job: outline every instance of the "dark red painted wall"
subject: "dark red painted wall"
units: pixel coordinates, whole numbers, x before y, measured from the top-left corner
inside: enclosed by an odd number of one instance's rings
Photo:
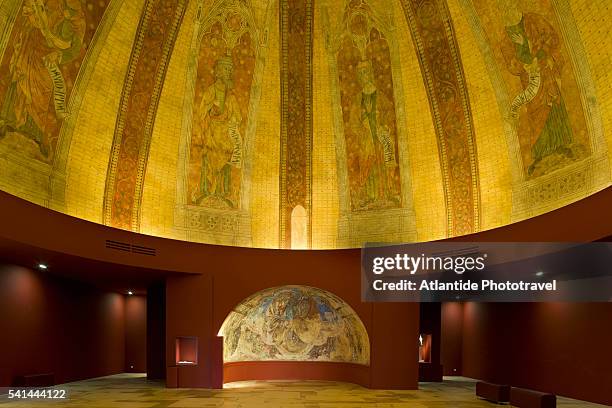
[[[441,342],[441,362],[443,366],[443,374],[449,376],[456,375],[462,375],[462,356],[463,316],[463,304],[458,302],[442,303],[441,328],[442,333]]]
[[[370,337],[371,349],[371,388],[380,389],[418,389],[418,345],[419,323],[419,305],[414,303],[372,303],[372,317],[370,327],[366,326]]]
[[[301,251],[286,251],[249,249],[208,245],[154,237],[113,228],[82,220],[53,211],[0,191],[0,251],[7,249],[13,251],[25,245],[89,260],[94,260],[150,269],[149,274],[156,270],[192,273],[206,273],[216,267],[223,270],[227,267],[219,264],[235,258],[258,254],[264,257],[273,252],[284,252],[299,259]],[[612,235],[612,217],[602,217],[612,206],[612,186],[585,199],[537,217],[503,227],[455,238],[452,240],[501,242],[516,241],[535,241],[589,242]],[[157,256],[134,255],[128,252],[106,249],[105,240],[114,240],[157,249]],[[315,253],[327,251],[313,251],[308,253]],[[290,268],[284,273],[292,273]]]
[[[370,387],[370,370],[368,366],[344,363],[322,362],[299,362],[277,361],[261,361],[259,362],[235,362],[225,364],[223,368],[224,381],[228,382],[248,380],[310,380],[314,378],[319,380],[332,381],[339,381],[355,383],[366,387]]]
[[[462,356],[450,356],[451,352],[458,349],[455,318],[459,312],[456,305],[446,306],[443,310],[443,355],[447,354],[447,361],[462,361],[463,375],[474,378],[538,390],[578,399],[612,405],[612,394],[609,389],[612,381],[612,303],[573,304],[569,303],[506,303],[488,304],[466,303],[463,308]]]
[[[145,296],[132,295],[134,296],[127,296],[125,300],[125,328],[126,332],[125,343],[125,372],[147,372],[147,354],[146,350],[147,346],[147,328],[146,326],[147,320],[146,316],[147,312],[147,300]]]
[[[168,278],[166,284],[166,366],[170,367],[176,365],[176,356],[175,349],[176,337],[183,336],[192,336],[198,338],[198,353],[199,363],[197,367],[182,367],[180,387],[210,387],[212,375],[211,339],[213,335],[212,324],[212,287],[210,277],[201,275]]]
[[[166,357],[165,352],[166,338],[166,327],[165,320],[166,314],[165,289],[165,282],[159,282],[149,286],[147,290],[147,312],[146,321],[147,334],[146,338],[147,358],[146,364],[147,378],[161,380],[166,378]]]
[[[0,387],[12,384],[16,376],[46,373],[54,373],[56,383],[65,382],[122,372],[124,368],[125,344],[125,307],[124,296],[115,293],[103,292],[81,283],[77,283],[21,267],[2,264],[0,268],[0,341]]]

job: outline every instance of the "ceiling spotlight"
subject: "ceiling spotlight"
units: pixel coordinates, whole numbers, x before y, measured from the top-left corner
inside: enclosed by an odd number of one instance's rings
[[[540,277],[544,275],[544,272],[540,271],[538,271],[535,275],[538,277]]]
[[[133,296],[133,291],[130,290],[126,293],[131,296],[132,294]]]
[[[38,267],[39,269],[44,270],[48,269],[48,266],[46,264],[40,263],[39,262]]]

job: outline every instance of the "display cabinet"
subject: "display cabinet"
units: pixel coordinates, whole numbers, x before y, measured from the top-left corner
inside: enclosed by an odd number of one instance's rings
[[[193,336],[182,336],[180,337],[176,337],[175,344],[175,356],[176,360],[175,362],[177,366],[188,365],[198,365],[198,338]]]
[[[419,334],[419,363],[431,363],[432,334]]]

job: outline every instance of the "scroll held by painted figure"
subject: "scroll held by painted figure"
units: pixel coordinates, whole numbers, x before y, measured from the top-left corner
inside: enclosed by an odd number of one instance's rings
[[[240,201],[243,161],[244,139],[246,130],[256,56],[255,46],[244,16],[239,13],[228,10],[203,36],[199,55],[195,94],[188,183],[188,202],[192,205],[216,209],[240,209]]]
[[[344,362],[369,365],[369,343],[367,333],[363,324],[352,308],[341,299],[330,293],[316,288],[301,286],[284,286],[264,290],[253,295],[242,302],[227,317],[221,329],[224,340],[224,362],[251,361],[321,361]]]
[[[14,24],[0,67],[0,143],[5,144],[25,155],[37,160],[49,163],[53,160],[60,129],[64,120],[69,116],[69,97],[80,69],[86,50],[106,8],[107,1],[87,2],[80,0],[24,0]]]
[[[348,4],[344,18],[345,29],[337,56],[337,62],[346,148],[351,209],[354,211],[396,208],[401,206],[400,183],[396,118],[393,82],[389,46],[383,34],[376,26],[372,18],[369,6],[364,1],[353,1]]]
[[[475,4],[490,40],[494,54],[508,88],[510,99],[510,118],[516,127],[526,179],[534,178],[565,167],[590,155],[590,143],[580,93],[569,55],[552,6],[548,0],[531,1],[511,0],[499,0],[492,2],[477,0]]]

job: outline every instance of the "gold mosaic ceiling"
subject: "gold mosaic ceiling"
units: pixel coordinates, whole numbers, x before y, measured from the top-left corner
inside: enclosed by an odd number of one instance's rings
[[[0,7],[0,189],[75,217],[147,234],[205,243],[274,248],[355,248],[366,242],[422,241],[467,234],[528,218],[581,199],[611,184],[608,145],[612,140],[612,39],[612,13],[606,0],[369,0],[3,0]]]

